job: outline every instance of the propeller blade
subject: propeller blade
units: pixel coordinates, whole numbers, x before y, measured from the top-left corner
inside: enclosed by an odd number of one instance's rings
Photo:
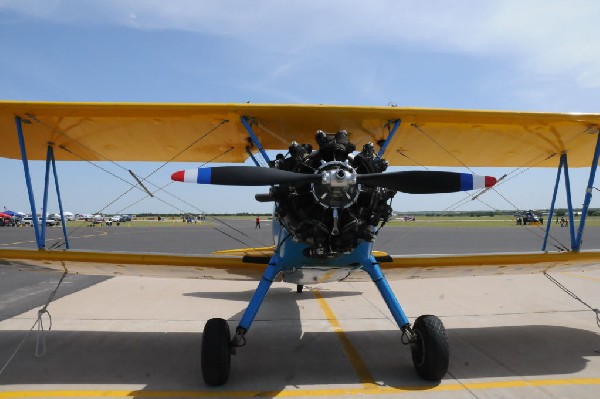
[[[280,184],[291,184],[317,182],[321,181],[321,175],[317,174],[303,174],[271,168],[240,166],[226,166],[222,167],[212,167],[191,169],[179,171],[172,174],[171,179],[175,181],[203,184],[210,184],[240,186],[258,186]]]
[[[464,173],[459,173],[439,171],[401,171],[397,172],[364,174],[357,175],[357,182],[368,185],[381,187],[401,192],[413,194],[424,194],[447,193],[492,187],[496,182],[496,178],[489,176],[482,176]]]

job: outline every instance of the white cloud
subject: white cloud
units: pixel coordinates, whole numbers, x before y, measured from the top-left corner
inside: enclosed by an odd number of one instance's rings
[[[253,46],[291,54],[310,53],[311,49],[329,46],[345,46],[379,44],[388,46],[401,43],[438,51],[510,60],[514,65],[528,73],[565,76],[584,88],[600,88],[600,53],[597,48],[600,38],[595,19],[600,13],[600,3],[593,1],[512,0],[498,1],[416,1],[375,0],[371,1],[311,0],[302,1],[268,0],[256,1],[164,0],[50,0],[44,1],[22,0],[18,1],[0,1],[0,12],[8,10],[30,17],[71,24],[114,24],[135,29],[168,29],[192,31],[207,34],[232,37]]]

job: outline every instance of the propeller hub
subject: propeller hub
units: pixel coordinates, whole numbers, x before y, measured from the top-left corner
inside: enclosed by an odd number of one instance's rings
[[[360,191],[360,187],[357,183],[357,174],[353,167],[349,166],[347,162],[332,161],[324,164],[318,169],[316,173],[320,173],[322,178],[320,184],[312,184],[311,189],[314,197],[324,208],[346,208],[355,203]]]

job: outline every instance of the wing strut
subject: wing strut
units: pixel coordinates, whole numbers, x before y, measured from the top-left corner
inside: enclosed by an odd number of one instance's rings
[[[247,153],[257,167],[261,167],[260,163],[258,161],[254,155],[254,153],[253,155],[250,149],[250,146],[246,146],[245,149]]]
[[[600,131],[596,130],[597,140],[593,160],[591,165],[589,178],[583,205],[582,209],[582,213],[578,230],[576,245],[576,249],[579,250],[581,245],[584,228],[588,210],[592,197],[592,193],[595,176],[597,169],[598,163],[600,156]]]
[[[590,168],[590,173],[582,210],[581,218],[578,228],[577,234],[575,233],[573,209],[572,205],[570,181],[569,177],[568,168],[567,153],[562,153],[561,155],[549,213],[545,235],[541,250],[545,251],[552,221],[557,194],[561,176],[561,172],[564,167],[565,181],[565,186],[567,198],[570,235],[571,241],[571,250],[576,252],[580,250],[583,236],[588,209],[591,201],[594,181],[600,155],[600,133],[596,130],[597,138],[593,159]]]
[[[400,119],[395,119],[397,120],[392,120],[388,122],[387,126],[389,127],[392,123],[394,124],[392,128],[387,137],[381,146],[379,151],[377,155],[377,158],[381,158],[396,132],[400,125],[401,121]]]
[[[68,250],[70,246],[66,229],[66,223],[62,203],[53,148],[53,143],[49,142],[47,149],[45,179],[43,205],[42,211],[41,230],[38,221],[34,195],[32,187],[25,142],[23,131],[23,123],[32,123],[28,120],[24,121],[18,115],[15,119],[16,128],[18,136],[25,176],[32,216],[32,222],[36,238],[36,242],[39,250],[45,248],[45,241],[46,221],[50,166],[52,166],[61,219],[62,227],[66,247]]]
[[[254,145],[256,145],[267,164],[267,166],[270,162],[270,160],[260,141],[252,129],[251,125],[252,121],[252,118],[247,116],[241,116],[240,118],[243,125],[247,130],[251,140]],[[252,159],[256,162],[254,158]]]

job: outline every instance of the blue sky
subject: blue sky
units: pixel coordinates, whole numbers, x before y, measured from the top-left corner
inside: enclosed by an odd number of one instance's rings
[[[334,1],[242,1],[76,0],[0,1],[0,98],[7,100],[76,101],[207,102],[300,103],[401,106],[567,112],[600,112],[600,34],[595,17],[600,14],[600,5],[593,1]],[[167,194],[159,195],[169,204],[150,198],[130,206],[144,195],[135,190],[106,208],[108,204],[130,187],[88,163],[58,163],[59,173],[66,210],[90,214],[104,208],[107,213],[227,211],[268,212],[271,206],[255,202],[252,194],[266,189],[169,185],[169,192],[188,201],[188,205]],[[556,170],[529,170],[498,188],[502,196],[492,192],[481,198],[493,208],[506,209],[548,207]],[[14,189],[1,191],[0,204],[14,210],[29,210],[20,161],[0,159],[2,174],[14,177]],[[398,194],[393,202],[395,211],[443,210],[465,197],[463,193],[440,196],[413,196]],[[575,207],[581,204],[588,171],[573,169],[571,175]],[[173,164],[149,179],[158,186],[166,184],[172,171],[197,166],[192,164]],[[38,208],[42,205],[43,164],[32,163]],[[144,177],[159,164],[136,163],[122,165]],[[479,201],[471,201],[457,210],[491,209]],[[112,165],[101,165],[132,182],[131,176]],[[499,176],[510,171],[488,169],[478,172]],[[558,206],[566,206],[565,196],[561,191]],[[57,210],[52,194],[49,209]]]

